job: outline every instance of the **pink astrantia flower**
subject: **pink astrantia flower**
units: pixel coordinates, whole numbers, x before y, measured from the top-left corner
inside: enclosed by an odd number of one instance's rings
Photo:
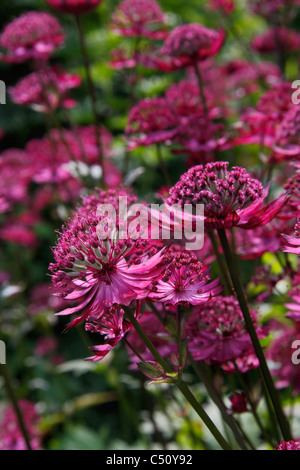
[[[190,252],[185,250],[175,251],[170,250],[165,256],[166,268],[161,278],[155,281],[151,284],[149,298],[154,301],[174,305],[180,304],[195,305],[203,303],[219,293],[223,288],[219,284],[219,279],[209,282],[209,277],[207,269],[198,259],[195,255]]]
[[[2,416],[0,413],[0,450],[27,450],[27,446],[19,425],[15,412],[12,406],[7,406],[3,411]],[[41,437],[38,428],[40,418],[35,405],[27,400],[21,399],[19,402],[19,406],[21,410],[25,426],[28,433],[31,447],[34,450],[39,450],[41,447]]]
[[[293,440],[289,441],[283,441],[279,444],[275,450],[287,451],[292,450],[300,450],[300,440]]]
[[[66,108],[70,108],[76,105],[76,102],[67,96],[67,92],[71,89],[80,86],[81,82],[80,76],[73,74],[69,74],[65,72],[57,70],[53,68],[47,68],[32,73],[18,82],[16,86],[10,88],[9,92],[13,102],[17,104],[29,106],[31,108],[41,112],[47,112],[55,110],[59,106]]]
[[[167,35],[166,29],[162,27],[165,21],[165,17],[158,3],[154,0],[123,0],[117,7],[113,13],[112,18],[111,26],[114,31],[123,36],[141,37],[142,36],[152,39],[164,39]]]
[[[289,310],[286,315],[287,318],[289,318],[295,322],[300,323],[300,295],[299,280],[300,282],[299,276],[296,276],[293,280],[294,287],[292,289],[289,293],[290,301],[284,305]]]
[[[177,347],[176,343],[166,340],[170,335],[164,326],[153,312],[147,310],[142,312],[139,321],[139,323],[143,329],[151,339],[151,341],[162,357],[168,357],[172,353],[177,353]],[[154,357],[147,348],[135,329],[131,329],[127,337],[129,343],[139,354],[146,362],[150,361],[154,361]],[[128,351],[131,363],[131,368],[136,368],[140,360],[128,346]],[[157,306],[159,309],[159,304]]]
[[[300,49],[300,34],[294,31],[283,26],[278,27],[273,27],[263,33],[259,35],[254,38],[251,45],[254,50],[263,54],[268,54],[276,52],[278,49],[278,43],[285,54],[296,52]]]
[[[258,180],[251,177],[249,173],[243,168],[237,167],[233,167],[230,171],[228,168],[228,162],[217,162],[204,165],[195,166],[182,175],[178,183],[170,189],[170,196],[167,200],[168,205],[178,204],[182,207],[186,204],[204,204],[205,216],[205,226],[207,230],[227,228],[231,228],[235,226],[245,229],[252,229],[266,224],[272,220],[280,211],[287,200],[287,195],[283,194],[276,200],[263,206],[263,203],[268,194],[269,185],[265,189]]]
[[[258,104],[256,109],[248,109],[243,115],[241,120],[242,124],[241,129],[241,138],[236,140],[236,144],[250,144],[255,143],[269,148],[273,150],[277,140],[279,130],[289,111],[295,107],[293,104],[291,97],[291,84],[287,82],[283,82],[275,85],[260,97]]]
[[[293,159],[300,156],[300,112],[299,107],[294,105],[286,114],[282,120],[278,129],[274,146],[274,151],[276,155],[283,156],[284,159]]]
[[[284,239],[287,244],[282,248],[282,251],[290,253],[294,253],[300,255],[300,218],[299,218],[295,226],[295,234],[294,236],[288,235],[282,235]]]
[[[235,4],[234,0],[211,0],[209,1],[210,5],[210,8],[213,10],[220,10],[226,13],[226,14],[230,14],[234,11],[235,5]]]
[[[164,268],[163,255],[149,240],[126,238],[118,239],[114,230],[115,222],[120,229],[122,220],[106,220],[105,216],[97,215],[97,207],[102,204],[105,199],[99,194],[98,205],[92,210],[87,210],[85,205],[78,209],[64,227],[54,250],[55,263],[50,264],[53,283],[59,295],[66,300],[75,302],[76,306],[67,309],[59,313],[59,315],[69,315],[83,311],[68,327],[74,326],[85,319],[99,319],[107,309],[115,304],[128,306],[133,300],[144,298],[148,295],[147,287]],[[99,227],[105,218],[105,226],[111,226],[112,232],[108,229],[104,234]]]
[[[237,367],[241,373],[245,373],[251,370],[255,369],[259,367],[259,361],[255,353],[251,353],[241,357],[239,357],[235,359],[235,363]],[[228,374],[236,374],[236,370],[235,365],[231,362],[229,360],[229,362],[222,364],[221,367],[224,372]]]
[[[8,149],[0,154],[0,171],[1,175],[0,184],[0,213],[5,213],[12,209],[14,205],[27,203],[29,199],[28,193],[29,185],[31,181],[33,172],[32,167],[32,157],[24,151],[19,149]],[[16,167],[18,170],[18,176],[16,179]]]
[[[247,399],[245,393],[243,392],[236,392],[236,393],[232,395],[229,397],[231,404],[230,412],[234,413],[238,413],[238,414],[246,412],[248,409]]]
[[[174,70],[197,64],[197,63],[217,54],[223,44],[225,36],[224,31],[217,31],[209,29],[198,23],[180,25],[175,28],[166,39],[160,52],[160,54],[175,60],[170,65],[170,70]]]
[[[126,128],[126,134],[130,135],[135,134],[139,135],[130,137],[129,136],[128,149],[132,150],[141,145],[146,146],[158,143],[169,141],[175,136],[178,131],[177,127],[178,123],[178,118],[174,113],[167,100],[163,98],[143,99],[137,105],[132,108],[129,114],[128,124]]]
[[[225,297],[219,296],[193,309],[187,320],[184,331],[185,336],[189,338],[188,347],[190,352],[195,360],[203,360],[209,364],[215,363],[222,364],[248,355],[253,352],[252,342],[246,327],[238,301],[233,297]],[[252,311],[251,316],[259,337],[263,337],[264,333],[262,329],[258,324],[256,311]]]
[[[256,14],[262,16],[268,20],[277,23],[284,17],[291,14],[293,7],[300,5],[299,0],[250,0],[249,5],[252,11]]]
[[[0,46],[8,51],[8,56],[0,55],[0,59],[9,62],[23,62],[30,59],[38,59],[47,60],[51,55],[64,41],[64,33],[57,19],[48,13],[32,11],[24,14],[14,20],[6,26],[0,38]]]
[[[46,0],[47,3],[54,9],[60,12],[78,15],[91,11],[97,7],[103,0]]]
[[[270,360],[273,365],[271,371],[276,381],[275,384],[278,389],[289,387],[291,387],[293,395],[296,396],[300,390],[300,386],[299,365],[293,364],[292,359],[293,350],[292,345],[294,341],[299,339],[299,324],[295,323],[294,325],[281,325],[279,329],[277,328],[276,334],[274,339],[266,351],[266,356],[268,360]]]
[[[118,306],[113,306],[97,321],[86,323],[85,328],[88,331],[101,334],[104,338],[104,344],[94,346],[90,348],[95,355],[86,359],[90,361],[98,361],[102,359],[123,339],[126,334],[132,327],[131,323],[124,319],[125,311]]]

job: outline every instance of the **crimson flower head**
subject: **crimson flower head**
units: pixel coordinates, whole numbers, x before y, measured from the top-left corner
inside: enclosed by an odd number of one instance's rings
[[[149,292],[145,289],[163,269],[163,254],[148,240],[139,238],[133,239],[126,232],[123,237],[118,237],[117,231],[123,227],[123,220],[104,216],[98,213],[98,208],[109,200],[111,205],[117,204],[119,191],[115,193],[115,198],[110,198],[108,194],[100,192],[92,196],[92,200],[86,199],[83,204],[74,214],[63,228],[54,251],[55,263],[50,264],[50,270],[53,274],[52,279],[57,294],[66,300],[73,302],[77,304],[58,313],[60,315],[69,315],[82,311],[80,315],[68,326],[71,327],[86,319],[90,320],[99,319],[112,305],[123,305],[128,306],[132,301],[146,297]],[[132,196],[128,195],[129,201]]]
[[[287,242],[285,246],[282,249],[282,251],[296,254],[300,255],[300,218],[298,218],[294,231],[294,236],[290,235],[282,235],[286,242]]]
[[[300,111],[298,106],[293,106],[286,114],[282,120],[278,128],[274,148],[276,154],[275,157],[280,157],[286,159],[292,159],[300,156]]]
[[[67,13],[77,15],[83,14],[91,11],[99,5],[103,0],[45,0],[53,9],[63,13]]]
[[[5,407],[0,417],[0,450],[27,450],[27,445],[19,424],[13,407],[9,405],[10,406]],[[20,408],[29,439],[31,448],[38,451],[41,447],[41,435],[38,429],[41,419],[39,415],[35,404],[25,399],[21,399],[18,404]]]
[[[160,26],[165,22],[165,17],[158,3],[154,0],[123,0],[117,7],[112,16],[112,21],[111,26],[114,31],[123,36],[140,37],[142,36],[151,39],[163,39],[166,37],[167,33],[165,29]]]
[[[146,146],[168,141],[176,135],[177,129],[178,119],[167,100],[163,98],[143,99],[137,105],[132,108],[129,114],[128,124],[126,130],[126,134],[138,134],[138,137],[133,136],[129,138],[129,143],[128,148],[131,150],[141,145]]]
[[[65,72],[52,69],[42,69],[38,72],[34,72],[29,75],[18,82],[16,86],[10,88],[10,94],[13,102],[17,104],[29,106],[31,108],[41,112],[49,112],[49,110],[54,110],[60,106],[67,108],[73,107],[76,103],[73,99],[68,98],[67,93],[70,89],[80,86],[81,82],[80,76],[73,74],[69,74]]]
[[[210,8],[213,10],[219,10],[223,11],[227,14],[233,13],[235,6],[234,0],[210,0]]]
[[[191,354],[195,360],[203,360],[209,364],[222,364],[247,356],[253,352],[253,348],[251,340],[244,321],[243,315],[238,302],[234,296],[226,297],[218,296],[194,308],[187,320],[184,331],[185,336],[189,338],[188,347]],[[263,337],[264,333],[257,320],[257,312],[253,310],[251,316],[259,337]]]
[[[228,168],[229,163],[221,161],[204,165],[195,166],[182,175],[178,183],[169,190],[170,195],[166,203],[170,205],[179,204],[182,208],[186,204],[190,204],[195,205],[200,204],[204,204],[205,226],[206,230],[221,229],[227,229],[237,226],[244,229],[252,229],[264,225],[272,220],[279,212],[287,200],[288,196],[283,194],[276,200],[263,206],[263,203],[268,194],[269,186],[265,187],[256,179],[251,177],[249,173],[243,168],[237,167],[233,167],[230,171]]]
[[[171,250],[164,256],[166,267],[162,276],[151,284],[149,298],[154,301],[174,305],[180,304],[197,305],[202,303],[212,298],[212,296],[217,295],[223,289],[219,284],[219,279],[209,282],[208,268],[204,266],[194,254],[189,251],[183,250],[175,251]]]
[[[239,414],[247,411],[248,407],[247,406],[247,400],[246,396],[244,392],[236,392],[236,393],[230,396],[231,408],[231,412],[235,413],[239,413]]]
[[[24,14],[14,20],[5,27],[0,37],[0,46],[8,51],[8,56],[0,55],[1,60],[9,62],[18,63],[33,59],[38,59],[47,60],[51,55],[63,42],[65,37],[62,29],[56,18],[47,13],[32,11]]]
[[[299,0],[250,0],[249,5],[252,11],[256,14],[262,16],[268,20],[277,20],[282,17],[282,15],[290,14],[293,7],[297,6],[300,4]]]
[[[289,441],[283,441],[279,444],[275,450],[287,451],[288,450],[300,450],[300,440],[293,440]]]
[[[269,29],[265,32],[255,37],[252,42],[252,48],[256,51],[263,54],[268,54],[276,52],[278,49],[278,43],[284,53],[288,54],[299,51],[300,47],[300,34],[290,29],[283,26],[278,27],[273,27]]]
[[[225,35],[224,31],[217,31],[209,29],[198,23],[179,25],[170,34],[166,39],[160,52],[161,54],[176,60],[176,67],[174,61],[174,68],[181,68],[197,64],[197,63],[215,55],[220,49],[224,41]]]
[[[91,349],[95,355],[88,358],[89,361],[98,361],[102,359],[121,341],[132,326],[130,322],[124,319],[125,313],[121,307],[117,306],[112,306],[104,313],[100,319],[86,323],[85,328],[88,331],[102,335],[104,339],[104,343],[100,345],[94,346]]]

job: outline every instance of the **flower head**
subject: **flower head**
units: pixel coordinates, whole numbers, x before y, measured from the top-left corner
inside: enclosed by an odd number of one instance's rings
[[[247,401],[246,396],[244,392],[236,392],[236,393],[230,396],[231,408],[231,412],[240,414],[241,413],[246,412],[248,408],[247,405]]]
[[[60,12],[78,15],[91,11],[97,7],[103,0],[46,0],[47,3],[54,9]]]
[[[124,36],[143,36],[152,39],[163,39],[166,37],[167,33],[165,29],[160,26],[163,25],[165,18],[163,13],[158,3],[154,0],[123,0],[117,7],[112,16],[112,21],[111,26],[114,31]]]
[[[283,441],[279,444],[275,450],[281,450],[285,451],[290,450],[300,450],[300,440],[292,440],[290,441]]]
[[[98,361],[102,359],[123,339],[126,334],[132,327],[131,323],[124,319],[125,311],[118,306],[112,306],[107,311],[99,320],[93,321],[86,323],[85,328],[88,331],[95,333],[100,333],[104,339],[104,344],[91,347],[92,352],[96,355],[88,358],[89,361]]]
[[[294,229],[294,236],[288,235],[282,235],[284,239],[287,243],[282,249],[282,251],[290,253],[294,253],[300,255],[300,218],[298,218],[297,222]]]
[[[163,256],[150,241],[139,238],[133,239],[126,233],[123,238],[118,237],[116,230],[121,229],[123,220],[120,214],[115,219],[98,214],[98,208],[105,203],[106,197],[103,193],[98,193],[98,203],[94,208],[95,200],[94,195],[92,205],[86,200],[64,227],[54,250],[55,263],[50,264],[53,283],[59,295],[66,300],[73,301],[78,305],[68,308],[58,314],[68,315],[81,311],[83,312],[71,323],[70,327],[86,319],[99,319],[107,309],[116,304],[128,306],[132,301],[146,297],[149,292],[145,289],[163,269]]]
[[[153,144],[167,141],[171,139],[176,135],[177,131],[178,118],[174,113],[168,101],[164,98],[142,99],[137,105],[132,108],[129,114],[128,124],[126,130],[126,134],[139,134],[138,137],[133,136],[129,138],[129,143],[128,148],[131,150],[141,145],[153,145]]]
[[[64,34],[60,25],[56,18],[47,13],[32,11],[24,14],[14,20],[5,27],[0,38],[0,46],[8,51],[8,56],[1,55],[0,58],[5,61],[14,62],[23,62],[32,59],[39,59],[46,60],[50,57],[54,50],[58,48],[64,41]]]
[[[249,5],[251,9],[254,13],[263,17],[270,21],[278,22],[278,18],[279,19],[286,15],[291,13],[292,8],[299,5],[299,0],[250,0]]]
[[[7,406],[0,417],[0,450],[26,450],[27,446],[24,438],[18,423],[17,417],[12,406]],[[21,410],[25,426],[29,436],[31,448],[38,451],[41,447],[41,438],[38,429],[40,418],[35,405],[27,400],[21,399],[19,402],[19,406]]]
[[[293,395],[297,395],[300,390],[299,366],[292,363],[292,354],[293,350],[292,346],[293,342],[299,338],[299,325],[295,324],[296,325],[282,325],[276,332],[275,337],[266,352],[267,359],[270,360],[273,365],[271,372],[276,381],[275,385],[279,389],[291,387]]]
[[[300,45],[300,34],[294,31],[283,26],[279,27],[273,27],[261,34],[255,37],[252,42],[252,48],[256,51],[263,54],[268,54],[276,52],[278,48],[278,42],[283,52],[288,54],[299,51]]]
[[[76,103],[75,101],[68,98],[67,93],[70,89],[80,86],[81,82],[80,76],[71,74],[53,69],[42,69],[38,72],[34,72],[29,75],[18,82],[16,86],[10,88],[10,94],[13,102],[17,104],[29,106],[33,109],[42,112],[47,112],[55,110],[57,107],[61,106],[67,108],[73,107]]]
[[[229,14],[233,12],[235,7],[235,3],[234,0],[210,0],[210,8],[213,10],[220,10],[226,13],[227,14]]]
[[[293,159],[300,155],[300,111],[298,106],[293,106],[285,115],[280,124],[278,128],[275,142],[274,149],[275,153],[278,154],[286,159]]]
[[[163,55],[177,59],[177,68],[181,68],[197,64],[197,62],[204,60],[217,54],[223,43],[224,39],[224,31],[220,32],[207,28],[200,24],[196,23],[181,25],[175,28],[166,39],[160,52]]]
[[[283,206],[286,201],[286,196],[282,195],[275,201],[263,207],[263,202],[268,193],[268,188],[264,188],[260,182],[251,176],[244,168],[234,167],[229,171],[227,162],[217,162],[204,165],[195,166],[182,175],[178,183],[170,189],[170,196],[167,200],[168,205],[178,204],[183,207],[186,204],[204,204],[205,216],[205,226],[207,230],[226,228],[231,228],[235,226],[246,229],[256,228],[269,222],[276,216]]]
[[[247,356],[253,352],[252,342],[246,327],[238,301],[233,297],[226,297],[218,296],[210,300],[193,309],[186,323],[184,331],[185,336],[189,338],[188,348],[195,360],[203,360],[209,364],[215,363],[222,364]],[[264,336],[262,328],[258,324],[256,311],[252,311],[251,314],[253,322],[260,337]]]
[[[206,267],[200,262],[196,256],[189,251],[183,250],[170,250],[164,257],[166,268],[160,278],[152,283],[150,287],[150,293],[149,298],[155,301],[173,305],[179,304],[198,305],[208,300],[220,292],[222,288],[218,285],[219,279],[209,282],[210,278]]]

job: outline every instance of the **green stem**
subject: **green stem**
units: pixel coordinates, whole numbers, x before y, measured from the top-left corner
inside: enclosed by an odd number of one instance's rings
[[[165,181],[166,185],[169,187],[171,187],[172,186],[169,174],[166,166],[162,155],[161,148],[160,144],[158,143],[156,147],[157,147],[157,155]]]
[[[239,381],[243,391],[245,394],[255,420],[263,436],[266,440],[266,441],[270,443],[272,447],[274,447],[274,443],[269,435],[262,422],[257,412],[255,404],[254,404],[252,399],[248,390],[248,388],[243,376],[238,367],[235,361],[232,361]]]
[[[21,432],[23,436],[28,450],[32,450],[31,446],[30,441],[29,435],[24,422],[22,413],[17,399],[14,390],[11,377],[7,365],[0,365],[0,374],[3,377],[7,393],[8,396],[11,402],[17,418]]]
[[[214,231],[209,231],[209,235],[213,248],[221,273],[221,274],[229,295],[233,295],[232,294],[234,290],[232,285],[231,280],[225,265],[224,262],[223,258],[219,251],[217,241],[215,236]]]
[[[189,388],[182,379],[175,381],[174,383],[185,397],[189,403],[208,428],[214,437],[223,450],[231,450],[231,448],[227,442],[216,427],[200,404],[195,397]],[[170,366],[162,357],[156,349],[143,330],[134,315],[129,308],[125,308],[126,312],[130,321],[137,332],[157,362],[162,366],[166,373],[173,373],[173,372]]]
[[[190,364],[193,368],[201,382],[204,384],[209,395],[212,400],[218,408],[224,421],[230,428],[234,435],[237,442],[242,450],[248,450],[245,444],[243,434],[242,436],[239,428],[238,428],[237,424],[232,416],[228,414],[228,411],[213,383],[207,374],[204,368],[201,363],[197,363],[188,351],[188,360]]]
[[[95,123],[95,132],[97,144],[99,152],[99,161],[102,167],[102,171],[104,171],[102,166],[103,160],[103,155],[101,142],[100,127],[101,121],[100,116],[98,112],[97,105],[97,99],[95,87],[92,77],[91,72],[91,68],[89,56],[85,38],[84,30],[82,26],[80,15],[74,15],[76,25],[78,33],[81,50],[86,76],[89,94]]]
[[[235,289],[236,293],[248,332],[251,338],[254,349],[260,364],[260,368],[263,380],[269,393],[284,440],[288,441],[292,439],[288,423],[286,418],[283,412],[278,392],[275,387],[266,361],[254,326],[251,317],[247,301],[241,284],[240,279],[228,241],[225,229],[219,229],[218,233],[233,285]]]
[[[208,107],[206,97],[205,98],[204,85],[202,75],[200,70],[198,66],[198,64],[195,64],[194,68],[197,78],[199,86],[201,99],[203,106],[205,116],[208,120],[209,114]]]

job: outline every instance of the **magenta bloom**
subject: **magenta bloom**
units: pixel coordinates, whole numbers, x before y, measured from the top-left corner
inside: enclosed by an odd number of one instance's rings
[[[0,46],[8,51],[8,56],[1,55],[0,59],[4,61],[18,63],[33,59],[37,59],[47,60],[51,55],[64,41],[64,33],[57,19],[48,13],[32,11],[24,14],[14,20],[6,26],[0,38]]]
[[[234,0],[210,0],[210,8],[213,10],[219,10],[223,11],[227,14],[233,13],[235,6]]]
[[[9,149],[0,154],[0,171],[1,175],[0,184],[0,213],[5,213],[12,209],[14,205],[27,203],[29,197],[28,194],[28,190],[32,177],[31,156],[27,154],[28,153],[18,149]],[[16,179],[16,169],[18,169],[18,176]]]
[[[275,450],[287,451],[288,450],[300,450],[300,440],[293,440],[289,441],[283,441],[279,444]]]
[[[288,244],[282,248],[282,251],[286,252],[293,253],[300,255],[300,219],[299,217],[295,226],[295,236],[286,235],[282,235],[285,240]]]
[[[175,136],[178,131],[177,127],[178,123],[178,119],[167,100],[163,98],[142,99],[137,105],[132,108],[129,114],[128,124],[126,130],[126,135],[137,134],[139,135],[137,137],[133,136],[129,138],[128,149],[132,150],[141,145],[146,146],[169,141]]]
[[[266,352],[267,359],[270,360],[273,365],[271,372],[276,380],[275,386],[279,389],[290,387],[292,388],[293,395],[297,395],[300,390],[300,386],[299,365],[292,363],[292,355],[295,350],[292,347],[294,341],[299,339],[299,325],[296,324],[291,326],[284,325],[277,331],[274,339]]]
[[[278,139],[278,133],[290,110],[294,108],[291,98],[291,84],[287,82],[283,82],[274,86],[260,97],[257,107],[257,109],[251,109],[246,112],[242,118],[243,123],[242,136],[239,142],[243,144],[254,143],[273,149]],[[248,128],[245,133],[244,127]]]
[[[16,86],[10,88],[10,94],[13,102],[17,104],[28,106],[38,111],[47,113],[50,109],[52,111],[59,107],[70,108],[76,105],[76,102],[67,96],[67,92],[71,89],[80,86],[81,82],[81,77],[77,75],[64,72],[48,68],[50,69],[42,69],[38,72],[34,72],[29,75],[18,82]]]
[[[83,311],[69,326],[73,326],[86,319],[99,319],[108,308],[114,305],[128,305],[134,300],[145,298],[148,294],[147,287],[163,269],[163,255],[147,240],[127,238],[122,240],[117,238],[114,229],[116,222],[119,229],[121,221],[105,220],[106,225],[111,225],[112,231],[107,230],[107,236],[99,230],[99,225],[105,216],[97,215],[97,206],[105,203],[106,198],[99,194],[98,202],[95,208],[89,211],[90,205],[86,200],[84,205],[75,212],[73,216],[64,227],[54,250],[55,263],[51,264],[52,280],[58,294],[66,300],[75,302],[76,306],[65,309],[58,315],[69,315]]]
[[[278,42],[284,53],[289,54],[296,52],[300,49],[300,34],[294,31],[283,26],[278,27],[273,27],[261,34],[255,37],[252,42],[252,48],[256,51],[263,54],[268,54],[276,52],[278,49]]]
[[[288,2],[285,0],[250,0],[249,4],[252,11],[256,14],[264,17],[268,20],[277,20],[276,22],[281,19],[282,21],[282,17],[291,14],[293,7],[297,6],[300,4],[299,0],[289,0]]]
[[[236,392],[236,393],[232,395],[229,397],[231,404],[231,412],[240,414],[246,412],[248,409],[246,396],[244,392]]]
[[[207,269],[198,259],[195,255],[188,251],[182,250],[168,253],[165,257],[166,268],[161,278],[151,284],[149,298],[154,301],[174,305],[180,304],[197,305],[207,301],[220,292],[223,288],[219,285],[219,279],[209,282],[209,277]]]
[[[103,0],[46,0],[47,3],[54,9],[58,11],[63,13],[67,13],[77,15],[83,14],[91,11],[97,7]]]
[[[217,162],[204,165],[195,166],[182,175],[178,183],[170,189],[170,196],[167,200],[168,205],[179,204],[182,208],[186,204],[204,204],[205,214],[205,226],[207,230],[227,228],[231,228],[235,226],[245,229],[252,229],[266,224],[272,220],[280,211],[287,200],[287,195],[282,195],[276,200],[264,206],[263,203],[268,194],[269,185],[265,189],[259,181],[251,177],[244,168],[234,167],[229,171],[227,162]]]
[[[151,339],[151,341],[162,357],[168,357],[172,353],[176,353],[178,349],[176,343],[164,339],[169,337],[169,333],[164,326],[158,319],[156,315],[151,311],[143,311],[139,320],[140,325]],[[146,361],[154,361],[154,358],[141,339],[134,328],[129,331],[127,339],[130,344],[142,357]],[[132,368],[136,368],[140,360],[129,348],[127,348],[130,358]]]
[[[3,412],[0,416],[0,450],[27,450],[27,446],[19,426],[15,412],[12,406],[7,406],[3,411]],[[41,447],[41,437],[38,428],[40,418],[35,405],[27,400],[22,399],[19,400],[19,404],[27,431],[29,435],[31,448],[38,451]]]
[[[113,306],[97,321],[86,323],[85,328],[88,331],[101,334],[104,338],[104,344],[94,346],[90,348],[95,355],[87,359],[90,361],[98,361],[102,359],[123,339],[125,335],[132,327],[131,323],[125,320],[124,317],[125,313],[123,309],[118,306]]]
[[[116,8],[112,16],[111,28],[117,33],[123,36],[140,37],[142,36],[151,39],[164,39],[167,35],[166,29],[162,27],[165,20],[165,17],[158,3],[154,0],[123,0]]]
[[[275,157],[278,155],[283,157],[285,159],[293,159],[300,156],[300,112],[299,107],[294,105],[286,114],[282,120],[278,129],[274,146],[274,150],[276,154]]]
[[[208,301],[193,309],[187,320],[184,331],[185,336],[189,338],[188,347],[190,352],[195,360],[203,360],[209,364],[221,364],[238,359],[253,353],[253,348],[251,339],[248,333],[238,301],[233,297],[225,297],[219,296]],[[251,316],[259,337],[265,336],[262,329],[258,324],[256,311],[252,311]]]
[[[197,23],[181,25],[175,28],[166,39],[162,48],[160,51],[161,54],[175,59],[173,69],[178,69],[197,64],[200,61],[202,61],[217,54],[221,47],[224,41],[225,35],[224,31],[217,31],[209,29]]]

